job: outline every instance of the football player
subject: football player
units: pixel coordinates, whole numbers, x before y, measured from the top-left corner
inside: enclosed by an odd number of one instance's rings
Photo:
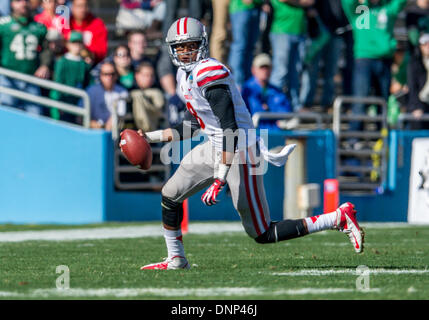
[[[172,128],[145,133],[139,132],[151,143],[174,141],[190,138],[199,129],[207,135],[208,141],[200,144],[189,152],[183,159],[179,167],[162,189],[162,219],[168,254],[168,258],[164,261],[143,266],[141,270],[154,269],[186,269],[191,268],[185,256],[180,225],[183,217],[182,201],[206,187],[206,191],[200,199],[208,206],[215,205],[219,193],[227,183],[230,189],[233,203],[241,218],[246,233],[258,243],[271,243],[303,236],[318,231],[330,229],[336,229],[348,234],[356,252],[363,252],[363,233],[356,219],[356,212],[352,203],[345,203],[334,212],[308,218],[295,220],[271,221],[263,183],[263,176],[256,168],[257,159],[262,154],[265,159],[276,165],[283,165],[296,145],[286,145],[279,154],[268,153],[261,140],[253,138],[249,133],[254,127],[250,115],[228,68],[216,60],[208,57],[208,42],[205,27],[197,20],[186,16],[174,22],[168,32],[166,39],[172,61],[178,67],[177,78],[177,93],[185,103],[189,112],[182,125]]]

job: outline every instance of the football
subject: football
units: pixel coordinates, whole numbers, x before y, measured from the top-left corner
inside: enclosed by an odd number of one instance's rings
[[[139,168],[145,170],[149,169],[152,163],[152,157],[153,157],[151,148],[149,144],[144,137],[140,136],[138,132],[134,130],[126,129],[120,133],[120,146],[121,150],[125,157],[130,163]]]

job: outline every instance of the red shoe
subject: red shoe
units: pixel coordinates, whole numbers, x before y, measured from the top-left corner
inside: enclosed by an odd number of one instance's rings
[[[146,265],[142,267],[141,266],[141,270],[163,270],[184,269],[190,269],[190,265],[185,257],[177,256],[175,256],[171,258],[167,258],[165,261],[157,263]]]
[[[356,218],[356,214],[357,212],[353,204],[349,202],[343,204],[336,210],[337,214],[337,219],[336,223],[335,228],[344,233],[347,234],[357,253],[361,253],[364,248],[364,231],[360,228]]]

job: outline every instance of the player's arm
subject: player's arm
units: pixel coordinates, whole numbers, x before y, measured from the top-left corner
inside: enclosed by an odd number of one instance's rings
[[[200,127],[197,120],[189,112],[185,112],[185,116],[183,121],[179,124],[172,128],[168,128],[166,129],[143,133],[140,129],[139,131],[140,135],[145,136],[148,142],[153,143],[166,142],[175,141],[179,141],[191,138],[196,132],[200,130]]]
[[[223,84],[218,84],[207,88],[205,92],[205,96],[209,103],[215,116],[218,118],[220,126],[222,130],[223,137],[222,156],[220,160],[217,174],[216,174],[214,183],[208,188],[201,198],[204,203],[209,206],[217,203],[216,198],[223,187],[226,183],[226,178],[230,169],[231,164],[233,160],[237,143],[237,137],[235,133],[238,128],[236,122],[232,97],[228,86]]]
[[[229,166],[231,165],[234,155],[237,142],[237,136],[234,134],[238,128],[235,117],[234,106],[228,85],[221,84],[207,87],[205,95],[211,107],[213,112],[218,119],[223,133],[223,140],[221,164]]]

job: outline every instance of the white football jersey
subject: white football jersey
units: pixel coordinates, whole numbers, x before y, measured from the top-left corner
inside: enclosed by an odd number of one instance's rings
[[[222,149],[223,135],[219,120],[213,112],[208,101],[205,97],[205,92],[208,87],[219,84],[228,85],[233,103],[234,107],[234,113],[237,127],[245,130],[239,130],[240,133],[237,146],[239,150],[244,150],[248,146],[253,145],[256,141],[253,135],[247,135],[248,129],[254,129],[253,123],[249,112],[234,81],[228,68],[214,58],[208,58],[199,62],[191,72],[188,77],[185,71],[179,68],[177,74],[177,92],[179,96],[184,102],[188,110],[197,120],[202,130],[208,137],[217,150]]]

